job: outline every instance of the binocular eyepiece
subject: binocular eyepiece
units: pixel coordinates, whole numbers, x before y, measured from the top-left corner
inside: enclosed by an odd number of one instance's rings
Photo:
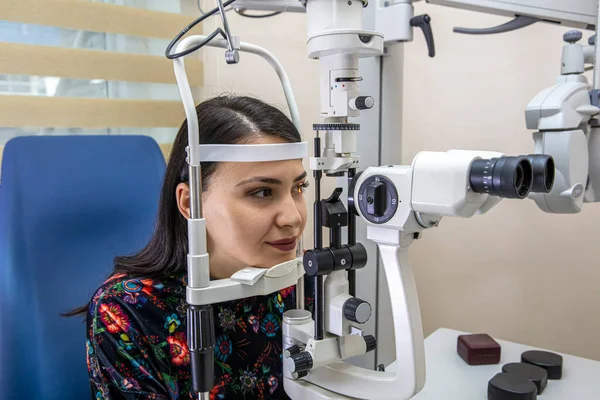
[[[474,192],[505,198],[524,199],[530,192],[539,193],[549,193],[553,188],[555,176],[555,164],[552,156],[541,154],[531,154],[526,156],[513,156],[475,160],[472,164],[469,177],[471,188]]]

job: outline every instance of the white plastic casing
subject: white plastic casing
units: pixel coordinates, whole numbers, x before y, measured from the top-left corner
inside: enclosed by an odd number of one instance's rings
[[[410,22],[414,15],[414,8],[411,0],[379,0],[376,15],[376,30],[384,35],[384,43],[397,42],[405,42],[413,40],[413,29]]]
[[[527,129],[534,129],[542,131],[547,130],[553,130],[576,129],[583,123],[589,121],[591,113],[592,116],[598,109],[590,105],[589,93],[590,87],[584,75],[569,75],[558,77],[556,85],[542,91],[531,100],[526,109],[526,123]]]
[[[375,56],[381,54],[383,50],[383,38],[381,34],[363,29],[363,1],[331,0],[308,0],[306,4],[308,49],[310,58],[321,58],[337,54],[353,54],[361,56]]]
[[[588,142],[588,132],[584,131],[587,127],[591,117],[600,111],[597,107],[591,105],[589,94],[590,87],[585,76],[581,75],[566,75],[558,77],[556,85],[539,93],[527,106],[526,115],[527,128],[540,130],[533,135],[535,146],[534,152],[538,154],[547,154],[553,156],[556,167],[554,187],[550,193],[531,193],[530,196],[544,212],[565,214],[581,212],[584,201],[584,195],[590,171],[594,172],[597,170],[594,164],[590,170]],[[590,179],[593,185],[597,179],[595,174]],[[590,192],[589,199],[595,196]]]
[[[363,15],[363,1],[331,0],[308,0],[306,4],[307,20],[307,37],[309,58],[320,59],[320,99],[321,114],[323,118],[338,118],[359,117],[359,112],[350,108],[350,100],[360,95],[358,61],[360,57],[371,57],[381,55],[383,51],[383,36],[379,33],[362,29]],[[354,78],[356,81],[335,81],[339,78]]]
[[[351,99],[360,95],[360,86],[359,82],[337,82],[336,79],[354,78],[359,79],[360,77],[358,56],[350,54],[339,54],[325,57],[320,60],[320,73],[321,115],[324,117],[356,117],[360,115],[359,112],[351,109],[349,104]]]
[[[335,271],[328,275],[325,281],[325,304],[327,304],[325,318],[325,329],[330,333],[339,336],[349,335],[350,331],[350,325],[344,316],[343,308],[345,301],[351,297],[348,293],[349,291],[349,285],[345,275],[346,271]]]
[[[476,193],[470,190],[469,178],[472,162],[478,159],[500,157],[502,153],[486,152],[453,151],[445,152],[426,152],[421,152],[414,158],[412,166],[413,174],[412,198],[411,205],[414,211],[422,213],[444,216],[457,216],[467,218],[475,215],[489,195]]]
[[[352,154],[357,152],[357,144],[356,137],[357,131],[332,131],[331,135],[336,154]]]
[[[564,25],[573,27],[586,29],[590,26],[595,25],[597,21],[596,16],[598,8],[598,0],[427,0],[429,3],[482,12],[504,16],[513,17],[517,15],[530,16],[545,20],[562,23]]]
[[[563,46],[562,59],[561,74],[582,74],[585,70],[585,58],[582,44],[576,43],[574,44],[570,44]]]
[[[342,30],[361,30],[363,18],[363,5],[361,1],[353,1],[349,4],[347,0],[308,0],[306,4],[307,22],[307,33],[309,41],[314,37]]]
[[[579,130],[571,131],[547,132],[534,132],[535,152],[553,156],[556,167],[554,186],[550,194],[538,193],[533,193],[529,195],[543,211],[550,213],[558,213],[562,214],[577,213],[582,210],[584,199],[584,193],[587,181],[589,163],[587,138],[583,131]]]

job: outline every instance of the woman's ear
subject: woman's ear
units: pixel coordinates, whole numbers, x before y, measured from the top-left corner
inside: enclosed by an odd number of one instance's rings
[[[176,199],[178,207],[180,212],[186,219],[190,219],[190,195],[189,186],[185,183],[179,183],[176,188]]]

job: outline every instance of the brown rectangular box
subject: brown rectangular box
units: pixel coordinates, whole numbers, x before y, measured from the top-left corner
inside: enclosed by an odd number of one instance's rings
[[[469,365],[480,365],[497,364],[500,362],[501,350],[501,346],[493,338],[486,334],[472,334],[468,335],[462,335],[458,336],[457,345],[457,351],[461,358]]]

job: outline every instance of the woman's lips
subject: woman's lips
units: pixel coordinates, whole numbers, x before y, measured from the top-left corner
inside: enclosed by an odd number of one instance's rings
[[[284,239],[277,241],[272,242],[268,242],[266,243],[277,249],[284,252],[289,252],[295,249],[297,245],[297,239],[295,238],[286,238],[288,239]]]

